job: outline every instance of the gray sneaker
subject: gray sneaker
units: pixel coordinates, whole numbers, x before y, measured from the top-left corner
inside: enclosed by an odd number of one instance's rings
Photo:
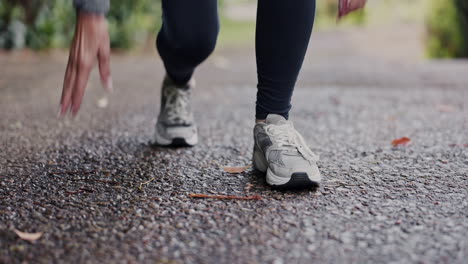
[[[294,128],[291,122],[279,115],[271,114],[268,115],[265,123],[257,123],[254,128],[254,142],[253,165],[256,170],[266,173],[266,180],[268,184],[277,187],[292,189],[299,188],[314,188],[318,187],[321,180],[321,176],[317,166],[318,156],[312,152],[305,142],[303,138]]]
[[[195,124],[190,101],[191,89],[196,85],[193,79],[183,87],[180,87],[174,84],[170,78],[166,76],[163,82],[161,93],[161,106],[156,125],[155,138],[155,143],[162,146],[192,146],[198,144],[198,137],[197,128]]]

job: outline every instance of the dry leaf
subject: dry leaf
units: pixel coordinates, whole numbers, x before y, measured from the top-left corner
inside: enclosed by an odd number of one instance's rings
[[[34,233],[30,233],[22,232],[16,229],[14,229],[14,231],[21,239],[33,242],[39,239],[43,234],[42,232]]]
[[[340,99],[338,97],[334,96],[330,96],[329,98],[330,102],[334,105],[340,105],[341,103]]]
[[[219,195],[215,195],[197,194],[192,193],[188,196],[190,196],[190,198],[204,198],[223,199],[228,199],[247,200],[261,200],[261,198],[259,195],[249,196],[235,196]]]
[[[468,144],[450,144],[447,146],[452,147],[468,147]]]
[[[246,165],[248,166],[236,167],[224,166],[222,167],[224,171],[229,173],[236,174],[241,173],[249,169],[252,165]]]
[[[393,147],[401,145],[404,146],[409,145],[407,144],[411,143],[411,139],[407,137],[401,137],[403,138],[396,139],[392,141],[392,145],[395,146]]]
[[[242,173],[243,172],[250,168],[253,165],[251,164],[250,164],[246,166],[224,166],[222,165],[218,162],[214,160],[212,162],[216,164],[220,167],[226,172],[234,174]]]
[[[451,105],[440,104],[436,106],[437,110],[441,112],[450,113],[457,111],[455,107]]]

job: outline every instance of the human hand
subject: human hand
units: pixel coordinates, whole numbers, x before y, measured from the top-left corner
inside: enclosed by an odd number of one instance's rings
[[[352,12],[362,8],[366,5],[367,1],[368,0],[338,0],[339,2],[339,8],[338,19]]]
[[[104,15],[79,12],[75,31],[75,35],[70,49],[68,62],[65,74],[60,105],[59,115],[63,116],[69,111],[75,116],[80,108],[84,93],[89,77],[91,71],[97,62],[99,63],[99,68],[101,80],[104,88],[110,92],[113,86],[110,71],[110,42],[107,22]]]

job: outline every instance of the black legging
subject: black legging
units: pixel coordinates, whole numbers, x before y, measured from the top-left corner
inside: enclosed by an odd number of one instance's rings
[[[303,62],[313,26],[315,14],[315,0],[258,0],[256,35],[256,47],[258,86],[256,109],[256,119],[265,119],[269,113],[279,114],[287,118],[291,105],[291,98],[297,77]],[[197,65],[204,61],[214,50],[219,29],[218,9],[217,0],[162,0],[163,14],[163,25],[158,35],[157,42],[157,47],[168,74],[176,83],[183,84],[189,81]]]

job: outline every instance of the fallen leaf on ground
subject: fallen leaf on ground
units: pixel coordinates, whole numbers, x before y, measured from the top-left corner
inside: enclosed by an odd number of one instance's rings
[[[215,195],[197,194],[192,193],[188,196],[190,196],[190,198],[203,198],[222,199],[228,199],[247,200],[261,200],[261,198],[259,195],[247,196],[237,196],[219,195]]]
[[[251,166],[252,168],[252,164],[251,164],[244,166],[224,166],[222,165],[218,162],[214,160],[212,162],[216,164],[220,167],[226,172],[234,174],[236,174],[244,172],[250,168]]]
[[[392,145],[395,146],[393,147],[401,145],[404,146],[409,145],[407,144],[411,143],[411,139],[407,137],[401,137],[403,138],[396,139],[392,141]]]
[[[14,231],[21,239],[33,242],[37,240],[41,237],[43,233],[42,232],[34,233],[30,233],[22,232],[16,229],[14,229]]]
[[[454,106],[450,105],[442,104],[440,104],[436,106],[437,110],[441,112],[450,113],[457,111],[456,110],[456,108]]]
[[[235,167],[227,166],[222,166],[222,167],[224,171],[229,173],[236,174],[241,173],[249,169],[252,165],[248,165],[246,166]]]
[[[468,144],[450,144],[447,146],[452,147],[468,147]]]

